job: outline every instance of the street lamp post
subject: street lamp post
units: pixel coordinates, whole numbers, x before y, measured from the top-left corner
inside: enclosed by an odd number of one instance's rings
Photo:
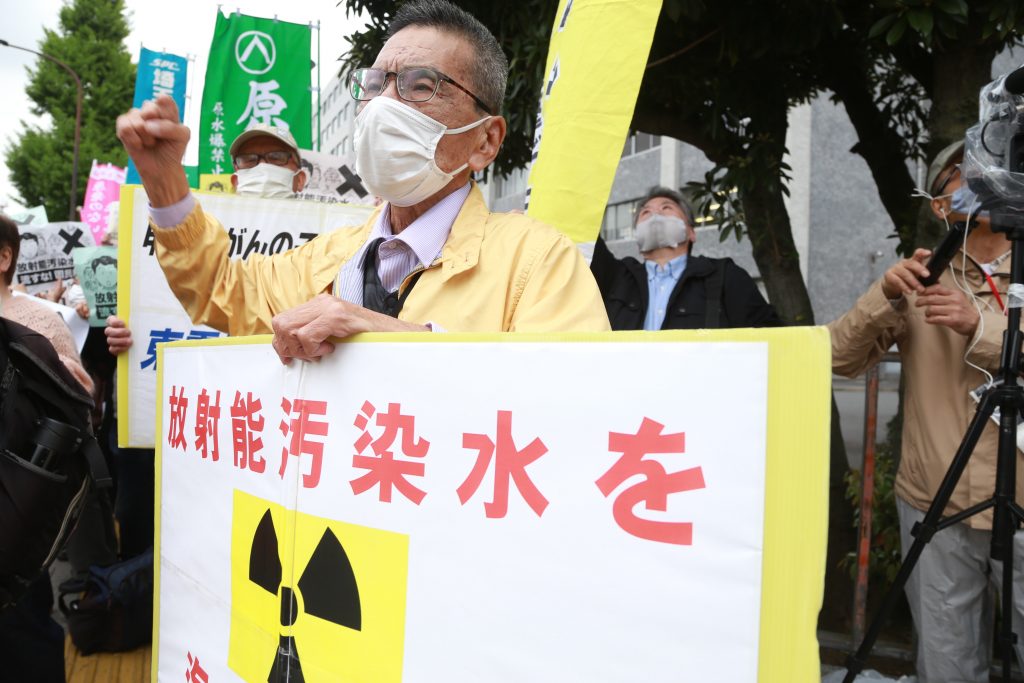
[[[69,73],[74,80],[77,88],[72,170],[68,220],[75,221],[77,217],[76,212],[79,150],[83,90],[80,78],[75,71],[62,61],[51,56],[31,49],[11,44],[5,40],[0,39],[0,46],[4,46],[34,54],[55,63]]]

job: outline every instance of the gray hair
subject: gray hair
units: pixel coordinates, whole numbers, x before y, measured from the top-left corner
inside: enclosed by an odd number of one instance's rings
[[[404,5],[398,10],[390,24],[386,38],[390,38],[403,29],[410,26],[422,26],[435,28],[460,36],[475,49],[474,60],[469,64],[470,76],[475,94],[488,106],[493,114],[500,115],[505,96],[508,74],[508,64],[505,55],[493,34],[477,19],[448,0],[415,0]]]
[[[643,207],[649,201],[656,198],[666,198],[672,201],[678,205],[682,211],[688,223],[691,228],[695,227],[692,207],[680,192],[671,189],[663,186],[652,186],[642,198],[638,200],[637,208]],[[639,215],[639,209],[634,215],[634,227]]]

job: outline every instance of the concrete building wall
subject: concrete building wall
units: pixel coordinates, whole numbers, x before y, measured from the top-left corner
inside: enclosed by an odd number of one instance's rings
[[[661,146],[622,158],[609,196],[608,204],[617,204],[627,201],[636,199],[644,195],[650,187],[660,181],[662,148]]]
[[[347,81],[334,76],[322,91],[320,102],[320,120],[321,142],[320,151],[338,156],[344,156],[353,152],[353,143],[352,139],[357,102],[349,94]],[[318,124],[316,111],[314,110],[312,124],[315,139]]]
[[[894,227],[880,200],[868,166],[860,156],[850,151],[858,138],[842,106],[834,104],[825,97],[818,97],[810,106],[810,148],[807,160],[794,168],[794,177],[807,186],[807,259],[802,265],[817,323],[832,321],[852,306],[860,295],[896,260],[896,241],[887,237],[894,233]]]

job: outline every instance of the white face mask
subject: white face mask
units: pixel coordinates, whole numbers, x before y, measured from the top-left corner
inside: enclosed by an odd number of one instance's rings
[[[236,171],[237,181],[236,194],[274,198],[288,198],[294,196],[293,185],[294,176],[303,171],[302,169],[294,172],[286,167],[265,163],[259,163],[254,167],[246,169],[240,169]]]
[[[636,238],[640,252],[645,252],[662,247],[675,247],[690,240],[686,222],[682,219],[675,216],[655,214],[637,223],[636,228]]]
[[[378,96],[368,101],[355,120],[354,142],[356,157],[356,171],[369,191],[396,206],[405,207],[417,204],[438,192],[450,182],[455,175],[467,168],[468,162],[450,172],[442,171],[435,162],[436,147],[443,136],[462,133],[477,127],[492,116],[487,116],[471,124],[455,129],[451,129],[412,107],[389,97]]]

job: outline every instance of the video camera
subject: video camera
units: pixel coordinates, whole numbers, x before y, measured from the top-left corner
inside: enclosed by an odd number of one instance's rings
[[[979,100],[979,121],[966,131],[964,156],[960,174],[971,191],[977,195],[980,203],[979,210],[988,210],[992,216],[992,231],[1009,232],[1016,228],[1024,228],[1024,65],[1010,73],[996,79],[981,89]]]
[[[981,89],[979,100],[979,121],[966,131],[961,177],[968,187],[979,199],[973,213],[989,212],[992,231],[1009,233],[1024,228],[1024,65],[1014,71],[998,78]],[[950,263],[974,226],[974,222],[961,221],[953,224],[946,236],[936,247],[927,265],[929,276],[920,280],[924,286],[934,285]],[[1020,234],[1012,236],[1018,239],[1024,237],[1024,230],[1020,230]]]

